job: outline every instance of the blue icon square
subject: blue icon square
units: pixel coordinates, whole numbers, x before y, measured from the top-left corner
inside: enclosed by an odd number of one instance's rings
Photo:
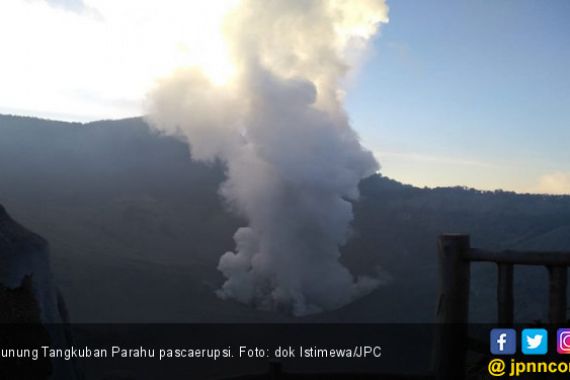
[[[492,354],[497,355],[512,355],[516,353],[517,339],[517,335],[515,329],[492,329],[490,335],[490,350]]]
[[[521,341],[521,345],[523,354],[528,355],[545,355],[548,351],[548,334],[547,330],[543,329],[524,329],[522,332]]]

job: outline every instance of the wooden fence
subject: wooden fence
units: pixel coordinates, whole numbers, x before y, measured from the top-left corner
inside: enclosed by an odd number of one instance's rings
[[[566,322],[567,300],[567,268],[570,264],[570,252],[502,251],[495,252],[471,248],[469,235],[459,234],[446,234],[439,237],[440,290],[435,322],[439,325],[434,344],[434,373],[437,380],[459,380],[465,378],[465,361],[467,350],[469,313],[470,267],[472,262],[489,262],[496,263],[498,270],[497,299],[498,325],[511,325],[514,321],[514,307],[513,274],[515,265],[545,266],[549,272],[549,293],[548,322],[555,325]]]
[[[469,297],[470,289],[470,270],[472,262],[491,262],[497,265],[498,280],[497,287],[497,326],[508,326],[514,323],[514,305],[513,274],[515,265],[545,266],[549,273],[549,291],[548,322],[554,326],[566,322],[567,302],[567,269],[570,264],[570,252],[507,251],[488,251],[470,247],[470,235],[460,234],[446,234],[439,237],[440,288],[436,316],[437,329],[433,346],[433,365],[432,372],[422,375],[356,374],[306,374],[284,372],[280,363],[271,363],[269,371],[264,374],[236,377],[231,380],[277,379],[345,379],[426,380],[465,380],[465,361],[468,350]]]

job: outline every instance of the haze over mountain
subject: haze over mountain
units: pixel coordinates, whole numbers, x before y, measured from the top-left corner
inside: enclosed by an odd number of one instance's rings
[[[159,322],[164,321],[283,321],[293,319],[288,314],[261,312],[232,301],[222,301],[214,293],[224,281],[217,268],[220,254],[234,248],[232,234],[245,223],[228,213],[216,190],[224,177],[222,165],[192,162],[187,144],[170,137],[158,136],[140,118],[79,124],[0,115],[0,202],[16,219],[48,240],[51,247],[54,276],[65,298],[73,321]],[[373,175],[360,183],[361,199],[354,203],[355,216],[352,238],[343,249],[342,261],[353,273],[378,276],[385,282],[375,292],[340,309],[300,319],[310,321],[431,321],[435,307],[437,279],[436,238],[442,232],[469,232],[474,246],[492,248],[570,249],[570,196],[523,195],[500,191],[484,192],[460,187],[452,188],[422,189],[402,184],[379,175]],[[546,285],[546,271],[523,269],[516,271],[517,316],[523,319],[541,318]],[[476,265],[474,269],[472,313],[474,320],[493,320],[495,299],[495,268],[490,265]]]

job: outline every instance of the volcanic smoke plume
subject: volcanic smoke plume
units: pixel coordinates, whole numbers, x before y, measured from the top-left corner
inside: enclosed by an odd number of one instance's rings
[[[343,94],[340,85],[355,57],[361,53],[382,22],[387,22],[387,8],[383,0],[243,0],[225,17],[224,34],[233,68],[232,77],[223,84],[212,81],[204,71],[194,68],[180,69],[170,77],[162,80],[149,96],[148,107],[149,120],[158,130],[187,139],[193,158],[202,161],[222,160],[227,168],[227,179],[219,190],[233,211],[248,220],[249,226],[238,229],[234,236],[236,249],[221,256],[218,268],[227,279],[217,294],[223,298],[230,298],[264,309],[287,309],[297,316],[338,308],[376,287],[379,281],[371,277],[354,277],[339,261],[339,246],[345,243],[353,216],[350,201],[358,198],[358,181],[378,171],[379,167],[372,154],[361,146],[357,135],[351,128],[342,103]]]

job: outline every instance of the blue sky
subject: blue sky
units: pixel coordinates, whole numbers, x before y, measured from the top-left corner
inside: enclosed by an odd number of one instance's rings
[[[408,183],[424,186],[461,185],[479,188],[568,193],[570,187],[570,1],[511,0],[443,1],[394,0],[390,2],[390,23],[384,27],[356,80],[349,87],[347,105],[353,124],[360,134],[363,141],[380,159],[384,174]]]
[[[390,22],[383,27],[358,69],[347,83],[347,108],[354,127],[360,134],[364,145],[375,152],[382,166],[382,173],[403,182],[421,186],[467,186],[482,189],[502,189],[523,192],[570,193],[570,0],[387,0],[390,7]],[[0,5],[0,44],[6,53],[0,61],[0,113],[24,114],[56,119],[84,121],[138,115],[142,112],[141,99],[155,78],[172,71],[175,44],[165,44],[178,29],[165,27],[179,14],[184,14],[183,24],[202,30],[212,23],[204,17],[189,22],[185,18],[203,3],[182,1],[187,10],[157,17],[152,7],[147,9],[154,24],[124,23],[125,17],[141,7],[139,1],[51,0],[47,1],[1,0]],[[100,13],[90,3],[104,5],[109,24],[101,23]]]

